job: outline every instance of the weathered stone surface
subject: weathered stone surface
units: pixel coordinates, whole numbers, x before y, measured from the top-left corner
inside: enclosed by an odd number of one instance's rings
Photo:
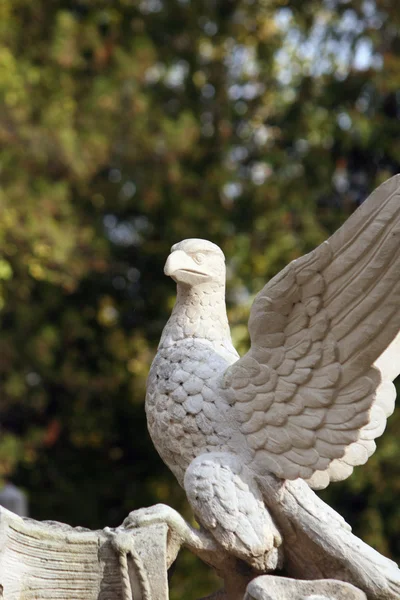
[[[372,600],[398,600],[400,596],[400,572],[396,565],[375,553],[349,532],[340,517],[309,494],[295,480],[304,480],[317,489],[349,476],[355,466],[365,463],[375,449],[374,439],[383,433],[386,420],[393,410],[395,391],[392,380],[400,371],[400,175],[380,186],[332,237],[306,256],[295,260],[264,286],[254,300],[249,319],[250,350],[240,359],[232,343],[225,305],[225,264],[222,249],[207,240],[189,239],[173,245],[164,270],[177,282],[177,299],[149,373],[146,402],[149,431],[159,453],[181,484],[199,521],[225,553],[245,562],[255,573],[268,572],[283,565],[290,576],[312,578],[341,578],[362,588]]]
[[[22,518],[0,507],[0,598],[7,600],[129,600],[168,600],[167,566],[167,528],[165,524],[152,525],[146,528],[127,531],[123,528],[92,531],[81,528],[74,528],[56,522],[40,522]]]
[[[266,575],[255,578],[248,586],[244,600],[368,600],[365,594],[351,585],[334,580],[310,581],[303,581],[274,576]]]

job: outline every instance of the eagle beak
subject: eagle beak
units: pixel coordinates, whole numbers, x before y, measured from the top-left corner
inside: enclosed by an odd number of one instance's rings
[[[189,256],[185,252],[176,250],[169,255],[165,265],[164,270],[165,275],[172,277],[176,271],[182,268],[185,268],[185,264],[189,261],[192,262]]]
[[[172,277],[175,281],[190,284],[200,283],[200,280],[205,281],[208,277],[208,275],[202,271],[190,256],[183,251],[179,250],[176,250],[169,255],[164,268],[165,275]]]

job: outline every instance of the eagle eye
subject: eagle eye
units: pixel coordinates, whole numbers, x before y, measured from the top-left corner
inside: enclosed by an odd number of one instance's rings
[[[196,253],[193,257],[194,261],[198,264],[202,264],[203,263],[205,259],[205,255],[202,253]]]

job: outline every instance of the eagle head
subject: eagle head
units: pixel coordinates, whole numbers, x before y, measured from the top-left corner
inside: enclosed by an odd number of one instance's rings
[[[200,239],[186,239],[172,246],[171,251],[164,268],[164,273],[172,278],[179,284],[183,284],[192,287],[209,282],[212,282],[224,285],[225,281],[225,259],[222,250],[215,244],[206,240]]]

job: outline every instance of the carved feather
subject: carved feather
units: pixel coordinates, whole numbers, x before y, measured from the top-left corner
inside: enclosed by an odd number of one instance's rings
[[[383,432],[387,416],[392,413],[395,394],[391,382],[400,372],[400,318],[400,176],[396,176],[378,188],[333,236],[311,253],[292,262],[263,288],[254,301],[249,320],[251,347],[248,353],[228,369],[233,386],[253,393],[253,398],[246,394],[247,420],[241,418],[240,431],[249,438],[249,446],[255,450],[252,466],[260,474],[269,470],[282,478],[293,479],[314,473],[308,483],[316,487],[324,487],[332,480],[344,479],[351,474],[353,466],[364,463],[375,448],[373,440]],[[268,381],[256,376],[257,365],[270,370]],[[275,431],[271,440],[265,433],[272,425]],[[268,355],[265,351],[273,339],[274,351]],[[263,404],[258,400],[267,391],[269,400]],[[236,395],[236,405],[241,402],[240,395]]]

